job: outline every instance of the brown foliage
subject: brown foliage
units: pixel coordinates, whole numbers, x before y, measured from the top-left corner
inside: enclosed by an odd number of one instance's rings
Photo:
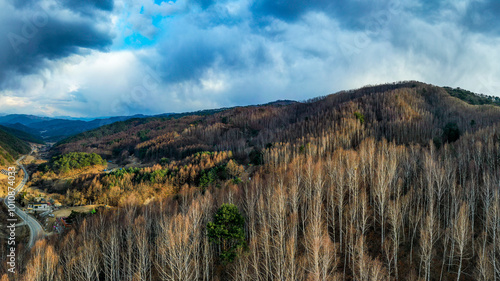
[[[24,275],[29,279],[41,265],[56,263],[56,268],[44,266],[46,272],[54,272],[55,279],[70,280],[81,278],[116,280],[146,279],[161,280],[415,280],[474,280],[475,275],[500,278],[500,196],[497,189],[500,179],[500,109],[489,106],[472,106],[451,97],[440,88],[418,83],[410,83],[370,87],[284,107],[256,107],[238,108],[207,116],[189,116],[174,120],[154,120],[92,142],[106,154],[115,147],[146,151],[145,159],[173,158],[165,167],[154,166],[139,172],[144,175],[166,167],[178,170],[175,177],[161,176],[154,192],[126,175],[107,192],[103,192],[107,183],[105,178],[81,178],[85,193],[95,194],[103,193],[114,200],[127,194],[123,208],[91,217],[81,226],[60,239],[47,241],[45,247],[60,255],[58,260],[32,252]],[[236,204],[245,217],[245,231],[248,248],[243,250],[232,264],[222,264],[216,258],[217,246],[208,241],[205,227],[220,204],[229,202]],[[237,184],[208,185],[205,192],[186,184],[202,171],[215,167],[221,163],[226,164],[227,173],[236,177],[248,172],[252,178]],[[435,147],[431,140],[442,133],[442,127],[449,121],[456,121],[463,134],[457,142]],[[243,170],[239,163],[248,163],[247,155],[254,149],[263,152],[264,165]],[[144,198],[172,188],[176,194],[141,205]],[[149,140],[140,141],[136,133],[149,128]],[[84,140],[62,146],[62,150],[81,146]],[[192,154],[200,149],[220,152],[213,154]],[[360,122],[353,112],[364,114],[365,123]],[[118,136],[124,139],[112,144],[105,144]],[[475,119],[476,126],[470,126],[470,119]]]

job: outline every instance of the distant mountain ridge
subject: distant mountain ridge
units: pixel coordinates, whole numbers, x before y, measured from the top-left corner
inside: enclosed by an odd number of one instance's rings
[[[29,142],[41,144],[45,144],[43,140],[30,133],[25,132],[25,131],[13,128],[0,125],[0,129],[24,141]],[[18,125],[23,126],[23,125],[18,123]]]
[[[182,114],[177,114],[128,120],[111,124],[76,135],[63,140],[54,146],[54,153],[64,153],[76,151],[97,153],[107,158],[125,159],[130,155],[134,155],[140,159],[154,162],[163,158],[181,159],[196,152],[225,150],[230,151],[237,157],[244,159],[251,153],[257,158],[261,151],[279,143],[298,142],[306,146],[305,135],[312,140],[324,138],[326,133],[342,134],[340,129],[348,125],[355,129],[353,134],[345,137],[355,144],[367,134],[399,143],[416,143],[426,146],[431,140],[437,145],[449,141],[443,132],[447,127],[455,126],[462,132],[473,133],[479,129],[496,124],[500,119],[500,108],[489,105],[476,106],[450,94],[446,88],[414,81],[403,82],[364,87],[359,89],[343,91],[331,95],[315,98],[305,102],[279,101],[264,105],[214,109]]]
[[[0,124],[10,124],[19,123],[25,125],[31,124],[33,123],[51,120],[54,119],[49,117],[44,117],[32,115],[22,114],[8,114],[10,115],[0,116]]]
[[[9,163],[13,163],[15,159],[16,159],[22,154],[26,154],[30,152],[30,146],[24,141],[9,133],[5,131],[0,126],[0,165],[5,165]]]
[[[56,142],[71,136],[117,122],[133,119],[152,118],[180,118],[184,116],[195,115],[211,115],[226,110],[235,108],[237,107],[230,107],[226,108],[210,109],[191,112],[177,113],[165,113],[154,115],[148,115],[138,114],[130,116],[99,117],[94,119],[90,118],[62,116],[56,117],[43,117],[34,115],[20,114],[11,114],[0,117],[0,125],[20,131],[24,132],[31,135],[30,139],[36,139],[51,142]],[[260,105],[249,105],[252,106],[282,106],[296,103],[296,101],[288,100],[279,100]]]
[[[22,131],[33,136],[36,139],[47,141],[57,141],[66,137],[73,135],[119,121],[124,121],[133,118],[138,118],[145,117],[145,115],[124,116],[96,119],[90,121],[61,119],[20,114],[12,114],[0,117],[0,125],[17,130]]]
[[[68,116],[48,117],[24,114],[16,114],[0,115],[0,125],[19,131],[26,133],[25,135],[13,133],[24,140],[38,142],[42,141],[57,142],[79,134],[85,132],[118,122],[123,122],[128,120],[145,119],[147,123],[150,118],[159,118],[176,119],[188,116],[204,116],[216,114],[229,110],[235,110],[236,108],[272,106],[277,107],[293,105],[299,102],[291,100],[277,100],[268,103],[262,104],[243,106],[227,107],[179,113],[165,113],[154,115],[148,115],[138,114],[130,116],[100,117],[95,119],[82,117],[72,117]],[[491,97],[475,93],[458,88],[442,87],[448,94],[473,105],[482,104],[500,105],[500,97]],[[388,84],[369,88],[372,90],[394,88],[400,88],[401,84]],[[354,92],[354,90],[349,91],[342,91],[338,94]],[[420,85],[419,82],[411,82],[413,86]],[[116,126],[111,128],[111,132],[116,132]],[[134,126],[145,122],[133,122]],[[126,123],[118,126],[127,126],[133,123]],[[317,100],[322,97],[314,99]]]

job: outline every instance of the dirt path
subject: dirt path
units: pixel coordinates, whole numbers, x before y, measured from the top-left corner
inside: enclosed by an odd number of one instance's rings
[[[98,207],[102,205],[85,205],[85,206],[65,207],[58,209],[60,210],[53,211],[54,216],[57,217],[68,217],[71,213],[73,211],[83,213],[93,211],[91,210]]]

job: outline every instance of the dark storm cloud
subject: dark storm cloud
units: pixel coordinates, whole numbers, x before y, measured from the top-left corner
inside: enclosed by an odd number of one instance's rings
[[[256,0],[251,7],[255,18],[258,20],[265,16],[277,18],[289,22],[300,20],[301,16],[312,11],[319,12],[323,12],[337,19],[345,28],[352,29],[357,29],[365,27],[363,21],[368,17],[385,10],[389,10],[399,6],[401,2],[394,0],[385,0],[379,1],[363,0],[359,1],[341,0],[334,1],[328,0],[314,0],[310,1],[292,0],[287,1],[283,0],[274,1],[272,0]]]
[[[0,59],[0,84],[10,75],[35,73],[44,66],[47,60],[55,60],[74,54],[82,53],[82,49],[90,49],[105,50],[112,42],[112,35],[106,26],[108,19],[101,17],[95,17],[79,16],[72,13],[56,2],[30,1],[21,1],[16,5],[0,0],[2,9],[0,13]],[[93,4],[86,1],[71,1],[86,3],[106,10],[112,8],[112,2],[95,0]],[[90,6],[72,6],[72,9],[90,9]]]
[[[271,16],[279,18],[285,20],[295,20],[299,18],[299,16],[311,9],[313,9],[322,1],[314,0],[309,3],[304,3],[303,1],[295,0],[286,1],[282,0],[273,1],[263,0],[259,0],[253,3],[252,9],[254,14],[257,15]]]
[[[203,16],[187,17],[176,21],[172,21],[167,24],[173,31],[166,40],[161,40],[156,49],[160,57],[160,73],[165,82],[174,83],[190,80],[196,81],[209,69],[215,67],[229,71],[234,71],[253,67],[265,64],[269,59],[263,41],[243,30],[232,21],[228,21],[228,25],[223,24],[213,25],[206,25],[205,22],[214,22],[210,19],[220,22],[223,21],[210,11],[206,11]]]
[[[474,66],[468,56],[479,57],[479,47],[463,41],[468,40],[467,34],[462,35],[461,30],[470,31],[473,35],[495,27],[490,16],[498,13],[498,3],[491,1],[471,2],[382,0],[333,1],[321,0],[304,1],[294,0],[285,1],[257,0],[250,3],[245,12],[239,14],[225,11],[225,5],[219,2],[200,12],[190,13],[182,19],[177,18],[164,25],[169,32],[168,39],[157,45],[161,63],[161,76],[167,85],[182,82],[193,83],[207,78],[210,71],[218,73],[230,73],[229,78],[239,79],[243,76],[257,76],[268,71],[278,81],[275,96],[290,89],[296,95],[300,95],[297,89],[304,88],[333,90],[328,83],[330,76],[318,74],[324,70],[328,73],[337,73],[337,76],[364,77],[359,81],[384,82],[400,79],[434,79],[438,77],[429,67],[439,69],[447,74],[439,80],[453,85],[462,80],[463,70],[466,65]],[[256,77],[249,87],[255,92],[272,90],[259,88]],[[242,94],[233,96],[228,94],[233,101],[247,101]],[[385,74],[373,70],[384,64],[388,69]],[[476,14],[485,15],[486,20],[478,21]],[[296,86],[282,86],[286,83]],[[253,91],[244,89],[247,94]],[[357,80],[352,77],[346,81]]]
[[[83,1],[69,0],[55,0],[55,4],[61,7],[67,8],[72,10],[76,12],[87,12],[85,13],[96,11],[94,10],[112,11],[114,6],[114,0],[87,0]],[[40,1],[30,0],[8,0],[14,7],[18,8],[32,8],[38,5]]]
[[[380,17],[388,13],[398,13],[403,12],[429,22],[437,23],[442,22],[455,22],[466,30],[482,33],[491,33],[500,34],[500,0],[487,0],[483,1],[475,0],[460,3],[451,1],[434,1],[424,0],[418,1],[382,0],[377,1],[363,0],[354,1],[348,0],[339,0],[335,1],[325,0],[314,0],[310,1],[292,0],[287,1],[283,0],[256,0],[251,7],[255,20],[266,23],[265,17],[271,17],[290,22],[297,21],[305,14],[312,11],[322,12],[336,19],[346,30],[354,30],[365,29],[375,17]],[[444,11],[449,14],[443,15]],[[464,6],[463,11],[460,6]]]
[[[491,0],[489,1],[474,1],[470,3],[463,18],[461,22],[467,29],[474,32],[485,33],[490,33],[496,35],[500,35],[500,1],[496,0]]]
[[[192,2],[199,4],[202,9],[206,9],[211,6],[215,3],[215,0],[196,0]]]
[[[500,85],[497,81],[500,73],[498,47],[500,3],[495,0],[432,1],[390,0],[313,0],[309,1],[257,0],[149,0],[81,1],[59,0],[0,0],[0,54],[0,111],[7,112],[14,106],[26,108],[28,113],[38,106],[39,112],[60,112],[66,115],[120,115],[194,110],[266,102],[284,98],[301,100],[337,91],[372,84],[414,79],[439,85],[458,86],[487,94],[499,94]],[[48,20],[44,20],[41,6],[47,8]],[[110,30],[118,34],[114,38]]]
[[[180,82],[188,80],[196,81],[210,68],[216,66],[227,71],[232,71],[244,69],[253,65],[266,63],[267,57],[265,47],[259,45],[251,46],[244,50],[243,47],[236,42],[232,42],[226,39],[215,36],[209,39],[210,33],[204,38],[185,38],[180,42],[173,44],[166,43],[165,48],[165,52],[162,56],[162,64],[161,69],[162,77],[167,82]]]
[[[91,15],[97,10],[107,11],[109,12],[113,10],[114,4],[114,0],[87,0],[83,1],[73,0],[57,0],[61,5],[74,11],[87,15]]]

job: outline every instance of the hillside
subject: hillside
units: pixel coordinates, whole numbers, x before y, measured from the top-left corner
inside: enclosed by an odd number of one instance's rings
[[[17,114],[8,114],[10,115],[0,116],[0,124],[10,124],[19,123],[24,125],[28,125],[33,123],[51,120],[53,118],[46,117],[42,117],[33,115]]]
[[[460,88],[455,88],[455,89],[448,87],[444,87],[445,90],[451,95],[465,101],[470,104],[477,105],[495,105],[500,106],[500,97],[496,97],[484,95],[477,94]]]
[[[18,138],[27,142],[30,142],[40,144],[44,144],[45,142],[40,138],[24,131],[9,127],[1,126],[0,124],[0,129]]]
[[[6,127],[22,131],[33,136],[38,139],[42,139],[46,141],[58,141],[67,137],[108,124],[133,118],[140,118],[145,116],[143,115],[129,116],[122,116],[101,118],[90,120],[67,119],[43,117],[30,115],[16,114],[10,114],[12,115],[0,116],[0,124]]]
[[[474,132],[480,128],[494,124],[500,117],[498,108],[488,107],[475,107],[449,96],[447,89],[416,82],[401,83],[367,87],[350,91],[342,92],[302,103],[289,103],[282,106],[239,107],[205,115],[194,115],[181,117],[133,119],[108,125],[64,140],[55,147],[56,154],[77,151],[98,153],[107,158],[117,158],[123,160],[132,154],[145,161],[158,161],[162,158],[181,159],[194,153],[202,151],[231,150],[240,160],[246,159],[253,150],[259,150],[270,146],[274,143],[290,142],[304,145],[309,141],[330,134],[341,134],[349,128],[349,132],[345,136],[354,146],[368,136],[383,138],[400,144],[414,143],[425,144],[434,138],[438,143],[443,143],[442,132],[447,123],[456,123],[461,132]],[[363,124],[355,121],[363,115]]]
[[[0,128],[0,165],[4,165],[8,163],[13,163],[15,159],[16,159],[22,154],[26,154],[30,152],[30,146],[24,141],[5,131]]]
[[[102,204],[118,208],[114,210],[100,210],[76,221],[71,230],[57,238],[42,241],[30,252],[24,276],[27,280],[41,271],[57,280],[89,279],[188,280],[493,280],[500,278],[500,139],[500,107],[488,104],[474,105],[451,95],[447,89],[413,81],[409,81],[345,91],[299,103],[274,104],[215,110],[206,114],[133,119],[108,125],[69,138],[54,147],[54,154],[77,152],[95,153],[123,164],[138,157],[147,167],[131,167],[79,176],[65,182],[60,190],[51,190],[49,182],[55,179],[41,172],[32,175],[30,184],[44,186],[36,192],[68,205]],[[88,268],[84,279],[80,268]]]
[[[8,165],[9,164],[13,163],[15,159],[0,145],[0,167],[2,167],[2,168]]]

